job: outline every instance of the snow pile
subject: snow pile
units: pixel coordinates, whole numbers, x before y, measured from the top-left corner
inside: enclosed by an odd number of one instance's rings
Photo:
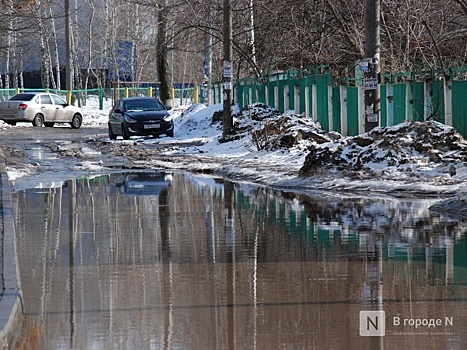
[[[211,173],[237,178],[242,177],[265,183],[288,187],[358,190],[441,193],[452,193],[461,190],[467,178],[467,143],[455,129],[435,121],[417,122],[406,122],[392,127],[376,128],[368,133],[352,137],[344,137],[338,133],[325,131],[310,118],[288,112],[283,114],[265,104],[253,104],[234,114],[234,134],[226,141],[222,136],[222,104],[206,108],[197,106],[184,112],[180,118],[175,119],[177,139],[187,142],[199,137],[200,142],[194,147],[183,148],[178,151],[172,150],[170,154],[189,154],[212,158]]]
[[[89,126],[107,124],[109,112],[112,107],[112,99],[108,98],[104,98],[102,102],[102,110],[99,109],[100,102],[99,101],[99,97],[96,95],[88,95],[87,98],[86,103],[80,107],[82,111],[83,115],[83,126]]]
[[[310,176],[331,169],[341,171],[344,175],[366,177],[376,176],[403,179],[410,177],[420,177],[424,175],[428,177],[439,176],[443,174],[447,177],[454,177],[457,173],[458,166],[464,168],[464,164],[467,160],[467,143],[455,129],[435,121],[427,121],[425,122],[405,122],[392,127],[376,128],[369,132],[359,136],[344,138],[330,142],[314,145],[306,158],[303,166],[300,171],[300,176]]]
[[[249,136],[258,150],[268,150],[272,151],[281,148],[291,148],[299,145],[309,147],[314,144],[318,143],[331,142],[343,138],[340,134],[333,132],[328,132],[321,129],[320,125],[301,115],[289,113],[281,114],[276,110],[264,104],[254,104],[245,107],[236,117],[236,121],[234,125],[236,134],[244,137]]]
[[[280,115],[279,111],[267,105],[260,103],[256,103],[244,107],[236,116],[237,120],[236,127],[239,129],[243,129],[248,127],[254,121],[263,121],[266,119],[274,119]]]
[[[177,117],[175,117],[175,136],[182,135],[185,137],[199,137],[203,138],[214,137],[222,134],[222,127],[217,123],[212,123],[212,117],[221,107],[218,105],[214,105],[207,107],[202,104],[193,104]]]

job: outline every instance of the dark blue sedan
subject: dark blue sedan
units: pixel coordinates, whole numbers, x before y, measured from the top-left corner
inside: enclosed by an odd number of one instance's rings
[[[169,137],[174,137],[174,124],[171,116],[166,109],[158,99],[151,97],[132,97],[130,98],[123,98],[117,101],[111,110],[109,114],[108,130],[110,139],[115,139],[119,136],[122,136],[124,140],[128,140],[132,136],[149,136],[158,137],[164,134]]]

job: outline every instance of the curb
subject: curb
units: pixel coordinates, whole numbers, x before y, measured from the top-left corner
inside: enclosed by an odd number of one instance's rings
[[[21,331],[23,315],[23,303],[19,277],[18,262],[16,252],[16,242],[13,213],[11,206],[10,190],[6,168],[4,152],[0,148],[0,197],[3,207],[3,211],[0,215],[0,221],[3,217],[3,238],[0,230],[0,239],[3,239],[3,252],[0,252],[0,257],[3,255],[3,272],[3,296],[0,297],[0,349],[12,349],[16,342],[17,338]]]

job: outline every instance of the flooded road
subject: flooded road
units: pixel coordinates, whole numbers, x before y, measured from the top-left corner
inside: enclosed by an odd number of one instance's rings
[[[115,174],[70,180],[55,188],[29,189],[12,193],[12,205],[15,213],[18,257],[25,309],[23,334],[16,349],[416,349],[465,349],[467,344],[467,244],[465,224],[439,216],[427,209],[435,200],[423,200],[349,196],[345,197],[329,193],[290,193],[193,174],[152,172]]]

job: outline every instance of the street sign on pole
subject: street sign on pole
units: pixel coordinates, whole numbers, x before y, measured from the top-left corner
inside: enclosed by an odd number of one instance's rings
[[[369,67],[369,63],[368,59],[361,59],[359,63],[359,67],[361,71],[368,71]]]
[[[363,81],[363,86],[364,90],[376,90],[378,87],[378,79],[373,77],[368,77],[370,78],[364,78]]]

